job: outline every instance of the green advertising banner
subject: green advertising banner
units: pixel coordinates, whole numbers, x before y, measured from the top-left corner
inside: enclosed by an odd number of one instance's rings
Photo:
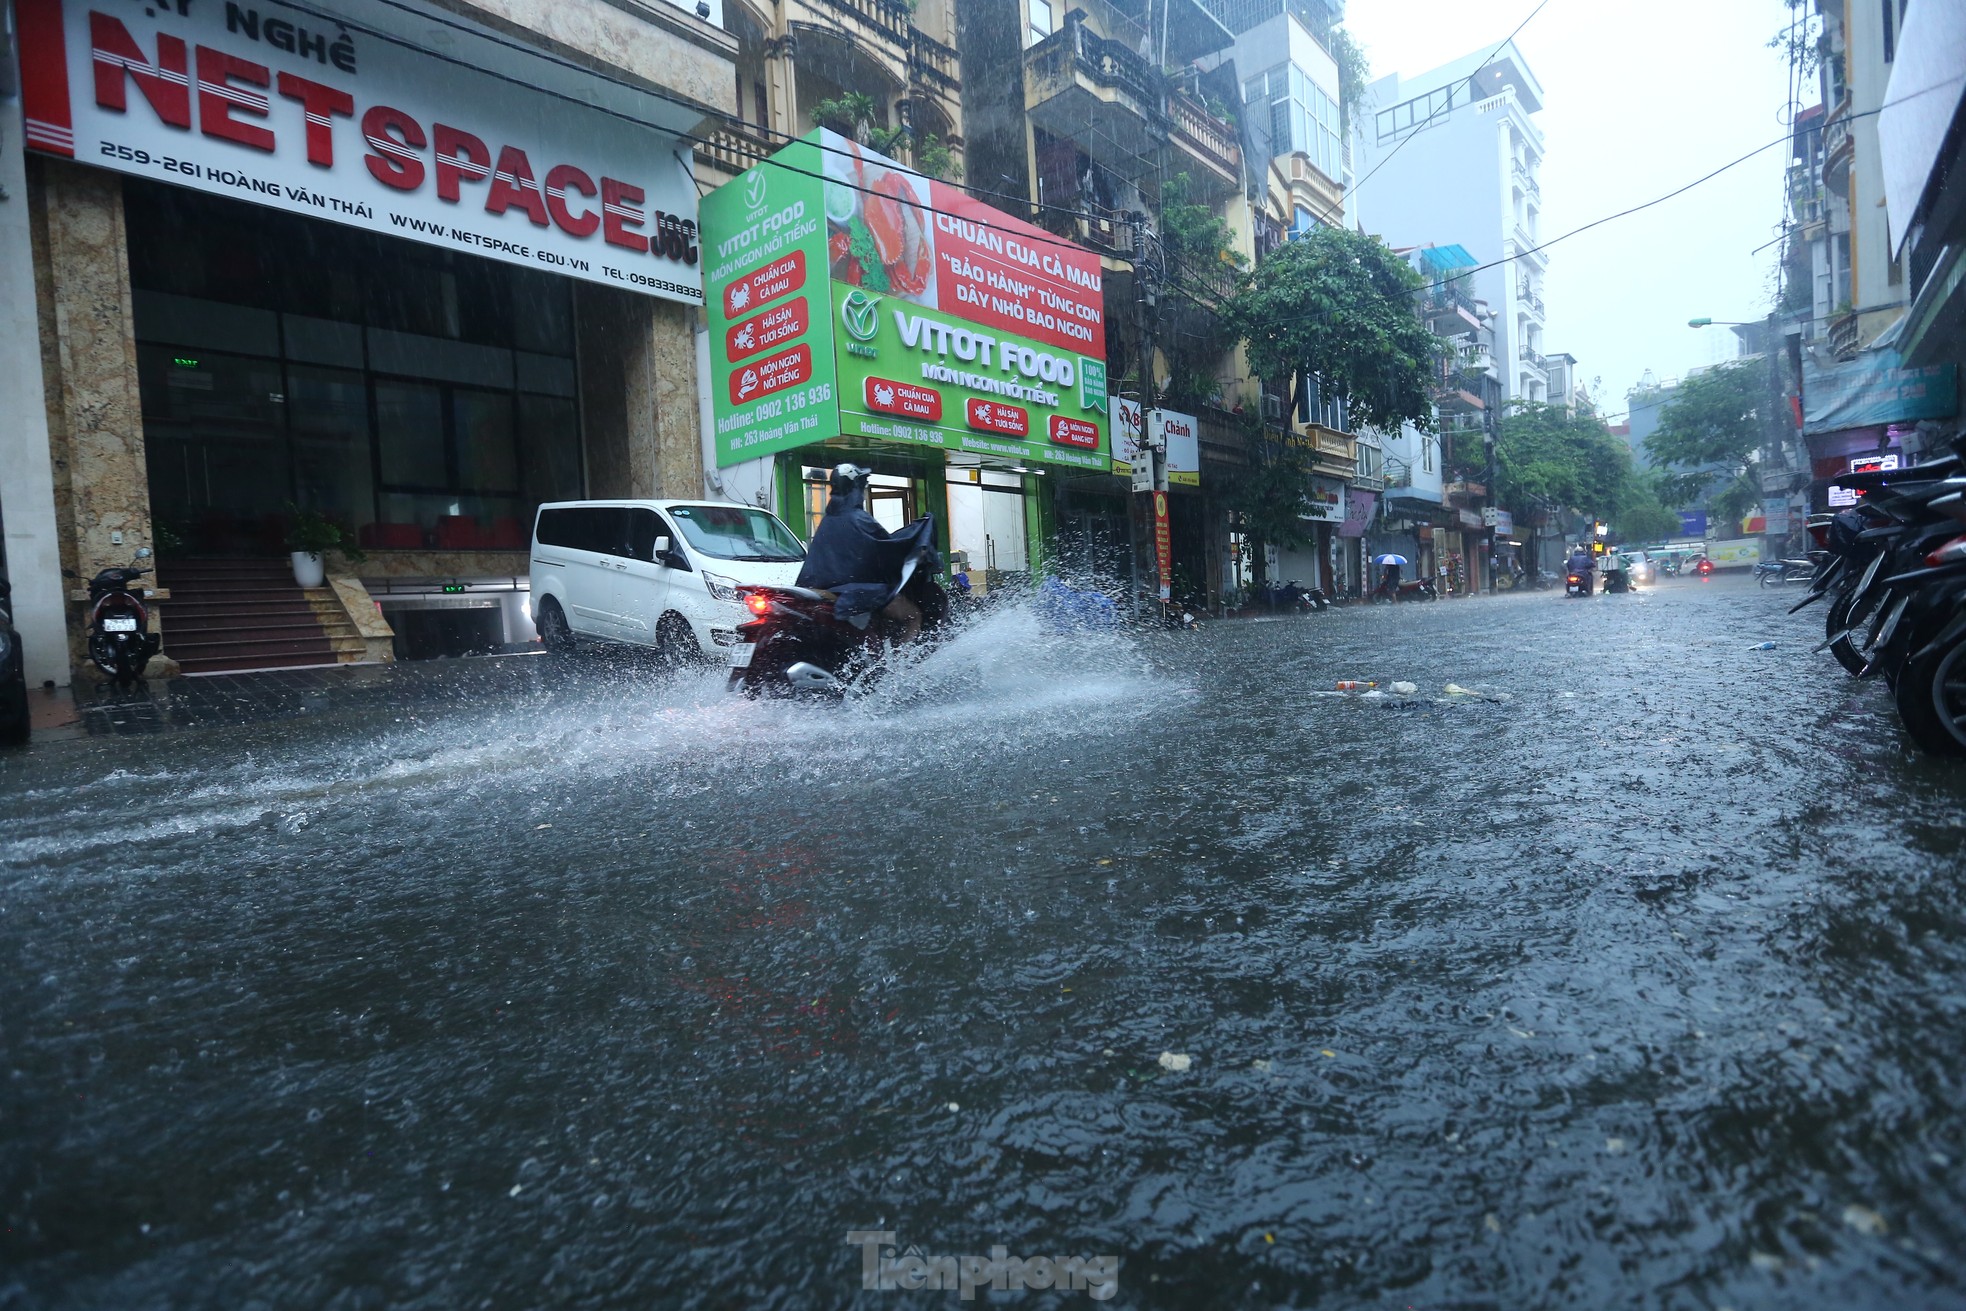
[[[706,268],[705,311],[709,321],[717,463],[721,467],[830,438],[840,431],[833,372],[831,295],[827,257],[827,226],[819,200],[821,152],[811,141],[799,141],[702,199],[699,211]]]
[[[700,209],[710,327],[717,462],[720,467],[842,436],[884,440],[1018,462],[1037,462],[1099,472],[1111,470],[1100,263],[1096,255],[982,204],[830,132],[821,131],[791,145],[703,199]]]

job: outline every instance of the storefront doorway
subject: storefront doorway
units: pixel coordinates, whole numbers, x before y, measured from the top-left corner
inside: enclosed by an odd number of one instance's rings
[[[578,497],[583,478],[571,283],[561,278],[160,184],[132,180],[124,186],[151,510],[184,554],[278,554],[292,507],[320,512],[369,549],[525,550],[532,511],[541,501]]]

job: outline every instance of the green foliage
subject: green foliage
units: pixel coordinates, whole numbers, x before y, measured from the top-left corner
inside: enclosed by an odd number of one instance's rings
[[[1710,510],[1759,500],[1759,490],[1745,491],[1756,452],[1764,437],[1767,388],[1763,361],[1737,361],[1693,374],[1680,383],[1660,412],[1659,427],[1646,439],[1646,450],[1662,474],[1658,492],[1669,504],[1688,504],[1700,498],[1719,479],[1729,483],[1719,494],[1725,501],[1709,498]]]
[[[1362,49],[1344,28],[1333,28],[1330,34],[1330,52],[1338,66],[1339,98],[1341,129],[1347,133],[1359,114],[1368,108],[1368,87],[1372,76],[1369,64]]]
[[[1252,420],[1244,420],[1249,464],[1227,477],[1222,498],[1241,530],[1253,543],[1252,563],[1258,583],[1266,579],[1268,545],[1294,550],[1308,545],[1312,540],[1304,514],[1308,510],[1314,455],[1308,444]]]
[[[319,555],[338,550],[349,562],[359,562],[367,557],[356,544],[352,536],[317,511],[311,509],[303,510],[290,502],[288,508],[290,520],[286,541],[289,550]]]
[[[1677,530],[1679,518],[1661,503],[1655,485],[1634,470],[1628,448],[1599,417],[1585,412],[1571,416],[1562,405],[1519,402],[1499,424],[1496,447],[1496,496],[1517,514],[1531,515],[1538,509],[1573,509],[1589,517],[1609,521],[1624,540],[1640,540],[1669,535]]]
[[[827,128],[861,143],[880,153],[892,156],[908,142],[907,128],[883,126],[887,111],[881,102],[865,92],[849,91],[836,98],[820,100],[813,105],[811,115],[816,126]]]
[[[1307,234],[1284,245],[1257,266],[1224,309],[1232,333],[1246,342],[1250,368],[1257,376],[1282,383],[1303,369],[1316,376],[1325,392],[1345,397],[1356,423],[1392,432],[1406,421],[1427,432],[1434,427],[1430,388],[1441,343],[1418,318],[1416,291],[1424,284],[1418,273],[1375,237],[1316,224]]]
[[[1236,341],[1219,309],[1233,293],[1245,261],[1231,247],[1232,233],[1213,208],[1197,199],[1189,176],[1182,172],[1162,185],[1157,230],[1166,273],[1155,326],[1156,344],[1168,367],[1168,382],[1160,398],[1170,408],[1191,410],[1206,403],[1219,390],[1218,365]]]
[[[924,134],[914,151],[915,166],[924,174],[946,182],[959,182],[963,175],[963,167],[949,146],[941,142],[935,133]]]

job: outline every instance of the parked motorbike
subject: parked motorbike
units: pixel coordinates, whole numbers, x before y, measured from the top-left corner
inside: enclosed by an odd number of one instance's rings
[[[1757,563],[1754,567],[1754,576],[1761,587],[1775,587],[1797,582],[1807,583],[1812,580],[1816,571],[1816,562],[1808,559],[1777,559]]]
[[[138,549],[131,567],[102,569],[89,583],[90,616],[87,625],[87,648],[93,662],[103,674],[119,684],[131,683],[141,677],[150,659],[160,650],[161,638],[148,631],[148,608],[130,585],[151,571],[134,566],[152,555],[149,548]]]
[[[1304,587],[1297,579],[1280,584],[1269,584],[1252,592],[1251,604],[1278,613],[1310,613],[1328,608],[1329,602],[1320,589]]]
[[[1810,592],[1791,612],[1826,597],[1825,640],[1815,649],[1828,650],[1852,675],[1885,679],[1908,735],[1919,748],[1937,754],[1966,755],[1966,457],[1966,437],[1955,442],[1954,453],[1918,466],[1838,478],[1863,498],[1853,507],[1810,520],[1810,533],[1822,551],[1822,563],[1813,573]]]

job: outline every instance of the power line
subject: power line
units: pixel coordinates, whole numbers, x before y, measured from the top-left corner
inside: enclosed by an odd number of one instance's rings
[[[1451,85],[1446,105],[1429,113],[1427,118],[1398,140],[1393,148],[1363,177],[1347,189],[1347,195],[1354,195],[1412,139],[1432,123],[1435,118],[1450,109],[1452,102],[1452,91],[1455,87],[1471,86],[1473,82],[1547,4],[1550,0],[1539,0],[1538,4],[1466,79]],[[1326,213],[1321,221],[1328,223],[1333,215],[1343,209],[1342,197],[1337,206]]]
[[[597,104],[513,75],[482,67],[466,60],[294,0],[278,0],[283,6],[422,55],[694,145],[709,147],[721,144],[710,138],[676,130],[619,109]],[[687,109],[700,116],[714,116],[742,124],[699,102],[613,76],[467,24],[410,7],[399,0],[373,0],[381,4],[606,83]],[[987,203],[1000,199],[1031,210],[1053,212],[1075,219],[1085,217],[1079,209],[1045,204],[1010,193],[990,191],[965,184],[947,184]],[[1077,242],[1047,232],[1041,237],[982,220],[965,220],[979,227],[1002,232],[1039,245],[1049,245],[1095,255],[1103,254]],[[770,162],[788,172],[825,181],[867,194],[875,193],[868,187],[773,160],[773,154],[762,154],[740,148],[733,152],[757,162]],[[758,125],[743,124],[764,138],[779,138],[788,145],[804,139]],[[817,141],[805,142],[824,153],[858,160],[857,152]],[[931,214],[937,211],[925,202],[888,198]],[[1130,264],[1134,261],[1121,255],[1109,256],[1118,262]]]

